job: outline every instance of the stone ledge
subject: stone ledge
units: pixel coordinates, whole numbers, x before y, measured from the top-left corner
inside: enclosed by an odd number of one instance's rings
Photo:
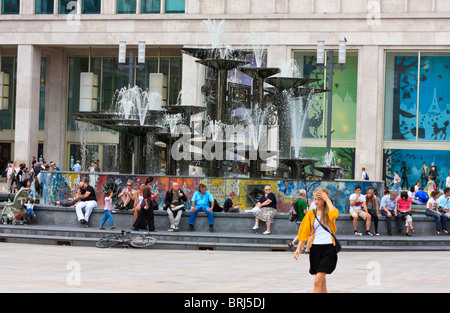
[[[62,226],[71,226],[82,227],[77,220],[74,208],[60,207],[62,206],[35,205],[35,210],[38,217],[32,223],[37,225]],[[241,233],[253,233],[254,218],[253,213],[235,213],[215,212],[214,221],[215,219],[214,228],[216,232]],[[428,235],[435,235],[435,222],[434,218],[426,216],[421,213],[413,213],[413,226],[416,232],[415,236]],[[290,222],[286,213],[278,213],[271,228],[272,234],[291,235],[295,236],[298,230],[296,223]],[[114,218],[114,225],[119,229],[130,229],[134,220],[132,211],[117,211],[113,214]],[[352,217],[348,214],[340,214],[337,222],[337,235],[353,235]],[[155,217],[155,226],[157,230],[167,230],[169,227],[169,221],[165,210],[154,211]],[[208,231],[208,222],[206,213],[200,212],[197,217],[195,224],[195,231]],[[96,208],[93,212],[89,224],[90,227],[98,227],[103,215],[103,208]],[[179,227],[182,232],[188,230],[189,211],[184,211],[182,217]],[[385,216],[380,216],[379,221],[379,233],[385,236],[386,232]],[[358,231],[364,234],[365,226],[365,222],[360,219],[358,223]],[[392,220],[393,234],[397,232],[396,224],[395,220]],[[261,222],[259,232],[265,231],[265,223]],[[371,227],[371,231],[374,232],[373,221]],[[105,228],[109,225],[107,220]]]

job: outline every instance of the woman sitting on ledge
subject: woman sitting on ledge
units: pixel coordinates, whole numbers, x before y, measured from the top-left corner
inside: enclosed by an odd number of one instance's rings
[[[255,226],[251,229],[255,230],[259,230],[259,220],[266,222],[266,230],[263,234],[268,236],[271,232],[270,228],[272,223],[274,222],[274,218],[277,212],[276,205],[277,203],[275,195],[271,191],[271,185],[266,185],[264,189],[265,194],[264,194],[256,205],[260,208],[254,213],[255,217]]]

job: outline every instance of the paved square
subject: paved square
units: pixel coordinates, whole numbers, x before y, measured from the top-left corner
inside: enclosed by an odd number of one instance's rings
[[[4,243],[0,243],[2,265],[0,269],[1,284],[0,289],[1,293],[24,292],[57,292],[62,293],[85,292],[89,293],[106,292],[194,293],[312,293],[313,276],[308,273],[309,264],[307,255],[302,255],[299,261],[295,261],[291,252],[253,252],[178,250],[100,249],[91,247],[62,246]],[[341,252],[339,258],[337,269],[327,280],[329,293],[375,293],[420,292],[429,293],[450,291],[448,280],[450,269],[439,265],[450,257],[450,252]],[[23,274],[25,268],[27,273]]]

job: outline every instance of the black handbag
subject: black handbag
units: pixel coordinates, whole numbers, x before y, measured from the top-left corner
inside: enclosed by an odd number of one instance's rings
[[[323,225],[317,217],[315,208],[313,211],[315,216],[315,217],[320,225],[324,229],[331,234],[332,237],[334,238],[335,244],[336,253],[339,253],[342,249],[342,247],[340,243],[333,233],[326,227]]]

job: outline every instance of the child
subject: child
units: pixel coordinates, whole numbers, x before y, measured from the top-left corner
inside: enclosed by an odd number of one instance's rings
[[[113,192],[110,192],[109,194],[105,199],[104,215],[99,227],[99,229],[105,229],[103,226],[107,219],[109,219],[110,227],[110,229],[114,229],[116,228],[113,224],[113,217],[111,213],[112,207],[112,200]]]
[[[34,211],[34,206],[35,200],[31,198],[29,198],[27,204],[26,203],[27,213],[27,221],[30,221],[33,217],[33,219],[36,218],[36,215]]]

